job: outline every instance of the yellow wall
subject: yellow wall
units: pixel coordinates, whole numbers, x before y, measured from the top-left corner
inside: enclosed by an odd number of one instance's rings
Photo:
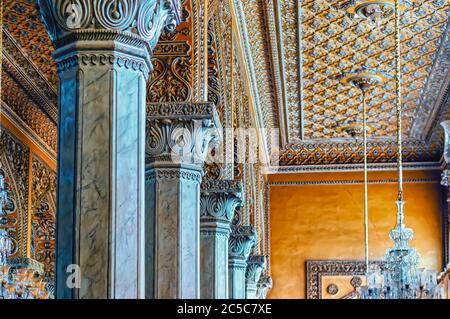
[[[362,180],[362,173],[322,173],[320,174],[293,174],[273,175],[269,177],[271,183],[270,196],[271,273],[273,280],[273,288],[268,297],[273,298],[305,298],[305,261],[309,259],[364,259],[363,228],[363,184],[317,185],[278,185],[273,182],[329,180]],[[440,218],[441,202],[439,179],[439,172],[406,171],[405,179],[432,179],[436,181],[406,182],[404,186],[405,200],[406,224],[414,229],[415,235],[412,243],[418,250],[422,257],[422,262],[425,267],[441,270],[441,222]],[[380,259],[391,242],[387,234],[395,223],[395,204],[397,185],[392,182],[381,184],[369,184],[369,191],[369,234],[370,259]],[[395,172],[370,172],[369,180],[395,179]]]

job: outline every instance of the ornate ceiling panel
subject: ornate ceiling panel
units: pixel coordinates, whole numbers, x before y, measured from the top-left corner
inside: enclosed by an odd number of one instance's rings
[[[358,17],[350,18],[346,13],[345,8],[336,8],[336,1],[318,0],[305,0],[302,5],[302,23],[303,89],[304,130],[306,138],[314,139],[321,138],[337,138],[346,137],[344,132],[339,133],[335,128],[350,121],[359,121],[361,111],[361,96],[357,90],[340,84],[338,78],[342,72],[347,72],[356,67],[372,68],[393,76],[395,68],[395,39],[393,19],[385,19],[383,24],[377,28],[371,23]],[[442,36],[446,29],[450,2],[446,1],[412,1],[412,5],[405,9],[401,17],[403,86],[404,134],[409,132],[414,115],[420,116],[420,120],[426,120],[425,114],[415,114],[433,65],[437,51],[440,47]],[[393,77],[382,85],[371,90],[368,95],[368,122],[376,129],[375,136],[394,136],[396,129],[395,102],[395,81]]]
[[[361,122],[362,105],[359,90],[341,84],[339,78],[343,73],[362,68],[372,68],[391,76],[385,83],[372,89],[368,95],[368,122],[376,130],[370,135],[371,147],[370,162],[394,162],[396,151],[393,143],[396,131],[395,96],[395,38],[393,18],[385,19],[379,27],[357,16],[351,17],[346,10],[349,4],[356,1],[307,0],[271,0],[275,10],[265,10],[265,21],[258,22],[258,1],[254,1],[252,7],[244,6],[247,28],[253,30],[255,22],[269,27],[262,35],[254,32],[248,34],[249,47],[253,55],[257,55],[258,47],[267,41],[270,42],[266,49],[276,61],[271,63],[256,59],[260,63],[253,68],[272,71],[272,78],[281,80],[284,100],[276,100],[278,110],[285,110],[288,128],[288,143],[281,145],[280,165],[311,165],[357,163],[362,162],[361,144],[338,128],[351,122]],[[414,162],[439,161],[442,153],[442,133],[438,123],[449,116],[448,92],[450,63],[450,0],[435,0],[429,1],[409,0],[402,12],[401,24],[403,105],[403,125],[405,140],[405,160]],[[281,78],[277,70],[271,70],[278,63],[281,67]],[[274,48],[274,42],[278,52],[271,52],[267,48]],[[278,126],[283,130],[286,122],[280,122]],[[273,35],[272,29],[276,29],[276,38]],[[265,86],[265,92],[273,87]],[[260,72],[258,76],[263,77],[264,73]]]

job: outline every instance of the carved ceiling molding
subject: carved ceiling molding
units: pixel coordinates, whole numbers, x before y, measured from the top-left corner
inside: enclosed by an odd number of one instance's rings
[[[360,172],[364,170],[363,164],[334,164],[332,165],[299,165],[277,166],[271,166],[266,171],[267,174],[275,174],[282,173],[280,174],[293,173],[306,173],[329,172]],[[442,170],[446,167],[443,158],[437,162],[417,162],[403,163],[404,170]],[[367,165],[369,171],[393,171],[397,170],[397,163],[371,163]]]
[[[306,293],[307,299],[322,299],[322,276],[363,276],[365,273],[365,262],[357,260],[306,260]],[[379,265],[382,270],[384,270],[384,264],[380,261],[372,261],[369,263]]]
[[[435,119],[444,111],[443,108],[448,109],[448,105],[446,105],[448,93],[450,85],[450,18],[443,32],[443,36],[438,49],[434,63],[430,71],[424,91],[418,106],[415,111],[409,134],[409,137],[422,139],[428,141],[436,127],[436,123]]]
[[[283,44],[283,38],[281,34],[282,29],[281,24],[282,16],[281,18],[280,2],[264,1],[265,11],[265,18],[267,22],[267,32],[269,36],[269,42],[271,55],[271,64],[274,83],[274,92],[278,107],[278,112],[280,132],[280,139],[282,146],[290,142],[289,130],[289,122],[288,101],[288,96],[289,94],[286,89],[287,82],[286,78],[291,76],[292,71],[288,73],[284,72],[286,68],[285,54]]]
[[[256,118],[256,127],[260,128],[260,136],[264,150],[264,155],[266,163],[270,163],[270,156],[272,147],[270,139],[270,129],[278,127],[278,116],[273,91],[273,83],[271,77],[270,58],[268,52],[270,52],[264,31],[265,27],[265,21],[260,19],[264,17],[264,8],[263,1],[244,0],[246,1],[232,0],[232,13],[237,27],[236,34],[240,49],[248,85],[249,85],[251,98]],[[261,41],[251,42],[252,39]],[[247,25],[248,21],[252,23]]]
[[[2,74],[2,107],[5,106],[1,113],[7,113],[8,117],[18,124],[18,127],[22,129],[25,132],[29,131],[28,128],[32,130],[36,134],[31,134],[30,137],[37,135],[40,139],[37,139],[39,145],[43,146],[43,149],[50,149],[50,155],[55,154],[57,147],[57,125],[48,116],[30,97],[24,88],[13,79],[7,68]],[[45,145],[41,145],[43,141]]]
[[[284,151],[280,151],[280,166],[293,165],[313,165],[358,164],[363,162],[363,146],[361,142],[341,142],[339,141],[334,143],[326,142],[313,142],[287,145]],[[426,143],[421,141],[408,140],[403,142],[403,156],[404,162],[439,162],[442,155],[442,145],[438,144],[427,145]],[[368,163],[396,163],[397,146],[395,140],[386,139],[375,141],[368,141]]]
[[[2,47],[3,55],[2,66],[5,71],[9,72],[12,78],[20,84],[30,96],[49,117],[56,125],[58,119],[57,100],[57,94],[55,89],[30,58],[26,54],[17,42],[10,34],[7,30],[3,30],[3,40]]]
[[[31,1],[20,0],[16,1],[3,1],[3,29],[8,31],[21,47],[26,54],[38,67],[41,72],[56,91],[58,80],[56,69],[56,65],[51,55],[53,51],[53,46],[47,33],[40,15],[38,6],[36,1]]]
[[[294,186],[317,185],[353,185],[358,184],[356,185],[364,184],[364,180],[320,180],[318,181],[273,181],[269,182],[270,186]],[[402,181],[405,183],[439,183],[441,179],[437,178],[415,178],[409,179],[407,178]],[[397,184],[399,180],[395,179],[375,179],[371,180],[368,180],[368,184]]]

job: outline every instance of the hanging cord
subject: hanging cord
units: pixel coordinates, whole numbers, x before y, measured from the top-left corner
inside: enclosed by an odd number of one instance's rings
[[[369,245],[368,214],[368,176],[367,153],[367,123],[366,106],[365,95],[365,91],[363,88],[362,92],[363,108],[363,141],[364,163],[364,226],[365,252],[365,256],[366,274],[369,270]]]
[[[395,25],[396,47],[396,52],[395,56],[396,60],[396,72],[395,76],[396,82],[396,101],[397,123],[397,137],[398,157],[397,161],[398,175],[398,195],[397,200],[399,203],[403,203],[403,178],[402,155],[402,120],[401,81],[401,50],[400,27],[400,13],[399,0],[395,0]],[[402,209],[397,209],[397,225],[403,225],[403,221],[404,217]]]

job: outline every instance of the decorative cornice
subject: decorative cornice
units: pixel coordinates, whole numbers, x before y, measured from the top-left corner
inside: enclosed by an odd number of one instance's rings
[[[229,242],[229,259],[236,259],[247,260],[250,254],[251,250],[257,241],[257,234],[256,230],[254,226],[236,226],[232,225],[231,228],[232,230]]]
[[[447,120],[440,123],[440,124],[444,130],[444,146],[443,155],[444,159],[447,164],[450,164],[450,120]]]
[[[200,208],[200,214],[201,222],[205,224],[212,222],[223,222],[227,224],[230,224],[234,216],[236,207],[242,204],[242,185],[240,181],[230,180],[204,180],[201,185]]]
[[[322,180],[316,181],[273,181],[269,182],[269,186],[289,186],[289,185],[293,186],[316,185],[343,185],[360,184],[364,184],[364,180],[328,180],[330,181]],[[416,179],[404,179],[403,182],[406,183],[439,183],[441,180],[434,178],[418,178]],[[383,184],[398,183],[398,179],[380,179],[376,180],[368,180],[368,184]]]
[[[266,171],[267,174],[305,173],[326,172],[358,172],[364,170],[363,164],[324,164],[322,165],[303,165],[281,166],[271,166]],[[407,162],[403,164],[404,170],[440,170],[444,168],[446,163],[441,161],[435,162]],[[369,171],[393,171],[398,169],[396,163],[371,163],[367,166]]]

